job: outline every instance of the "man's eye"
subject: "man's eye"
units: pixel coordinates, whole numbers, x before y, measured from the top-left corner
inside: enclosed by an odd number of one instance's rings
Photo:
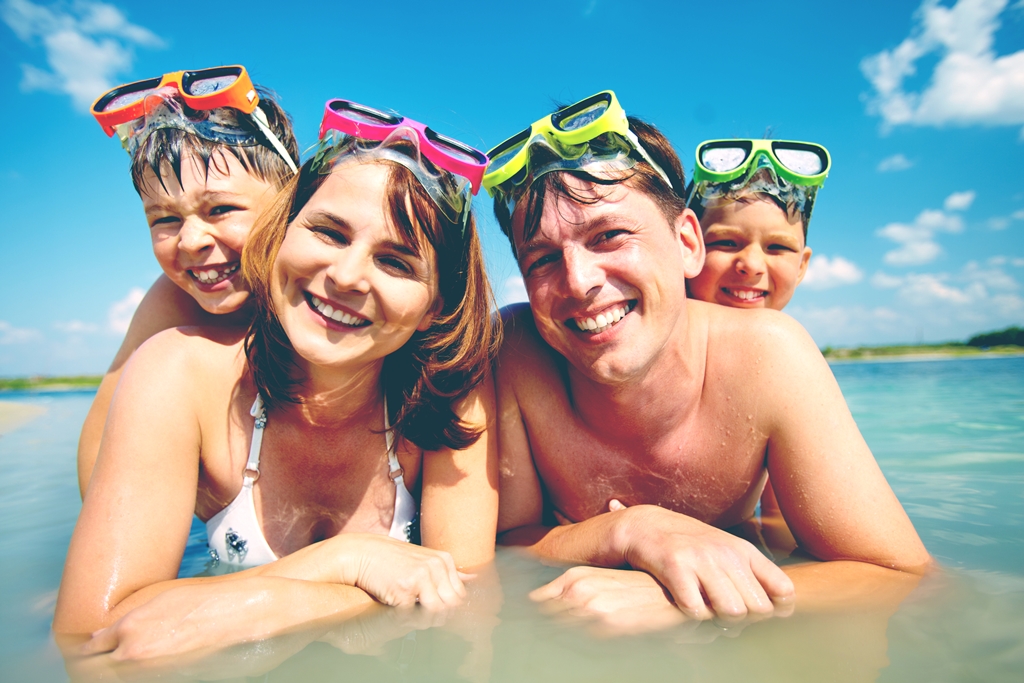
[[[552,253],[543,255],[526,265],[525,274],[530,275],[540,268],[556,261],[557,259],[557,254]]]
[[[626,230],[620,229],[613,229],[601,233],[598,237],[598,242],[605,242],[615,238],[621,235],[626,234]]]

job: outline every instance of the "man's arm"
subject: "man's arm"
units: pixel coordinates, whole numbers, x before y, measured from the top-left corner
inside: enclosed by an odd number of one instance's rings
[[[820,560],[851,560],[919,574],[932,562],[913,526],[882,473],[858,429],[830,369],[806,331],[786,316],[773,316],[758,327],[763,343],[760,353],[765,381],[760,389],[771,412],[767,466],[781,512],[802,549]]]

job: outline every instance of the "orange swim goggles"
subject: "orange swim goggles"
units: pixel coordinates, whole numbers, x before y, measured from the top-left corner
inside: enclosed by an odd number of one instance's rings
[[[245,68],[236,64],[193,71],[180,71],[115,87],[99,97],[91,107],[92,113],[108,136],[118,134],[129,153],[133,153],[138,140],[145,137],[147,129],[172,127],[186,129],[202,137],[231,145],[259,144],[259,139],[238,126],[237,113],[248,115],[270,146],[283,158],[293,173],[297,172],[296,164],[282,142],[273,132],[263,111],[258,108],[259,96]],[[182,109],[182,105],[194,111],[224,110],[221,116],[205,121],[193,121]]]
[[[183,102],[190,108],[198,110],[209,110],[224,107],[232,107],[250,115],[256,108],[260,99],[245,68],[241,66],[223,66],[194,71],[180,71],[115,87],[99,97],[92,106],[92,113],[110,138],[115,134],[117,126],[149,114],[146,101],[159,102],[147,99],[163,87],[172,86],[177,89]]]

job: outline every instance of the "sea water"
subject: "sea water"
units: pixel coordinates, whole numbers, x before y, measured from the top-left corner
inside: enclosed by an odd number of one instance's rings
[[[1024,358],[835,364],[833,368],[858,425],[930,552],[945,569],[927,578],[895,609],[852,608],[838,614],[798,614],[726,629],[709,622],[640,635],[612,636],[592,623],[543,613],[524,596],[562,571],[503,549],[498,558],[503,603],[497,613],[452,618],[430,629],[421,617],[390,614],[364,622],[320,625],[317,629],[229,650],[204,660],[176,662],[174,678],[211,680],[330,681],[660,681],[819,680],[860,681],[1020,681],[1024,670]],[[46,415],[0,438],[0,679],[6,681],[67,681],[64,664],[48,633],[65,552],[79,507],[75,474],[75,445],[92,394],[0,394],[0,399],[45,406]],[[201,525],[195,525],[181,574],[201,572],[207,563]],[[120,669],[118,677],[144,679],[169,673]],[[151,542],[161,543],[157,528]]]

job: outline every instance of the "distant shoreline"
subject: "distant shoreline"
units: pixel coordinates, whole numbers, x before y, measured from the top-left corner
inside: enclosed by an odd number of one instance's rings
[[[827,348],[822,351],[828,363],[885,362],[906,362],[944,360],[1004,358],[1024,356],[1024,347],[1016,346],[1001,346],[984,349],[963,345],[924,345],[920,346],[884,347],[860,347],[852,349],[835,349]]]
[[[102,379],[101,375],[89,376],[36,377],[22,378],[0,378],[0,395],[7,392],[22,391],[50,391],[54,392],[69,391],[77,391],[85,389],[94,389],[98,387]]]

